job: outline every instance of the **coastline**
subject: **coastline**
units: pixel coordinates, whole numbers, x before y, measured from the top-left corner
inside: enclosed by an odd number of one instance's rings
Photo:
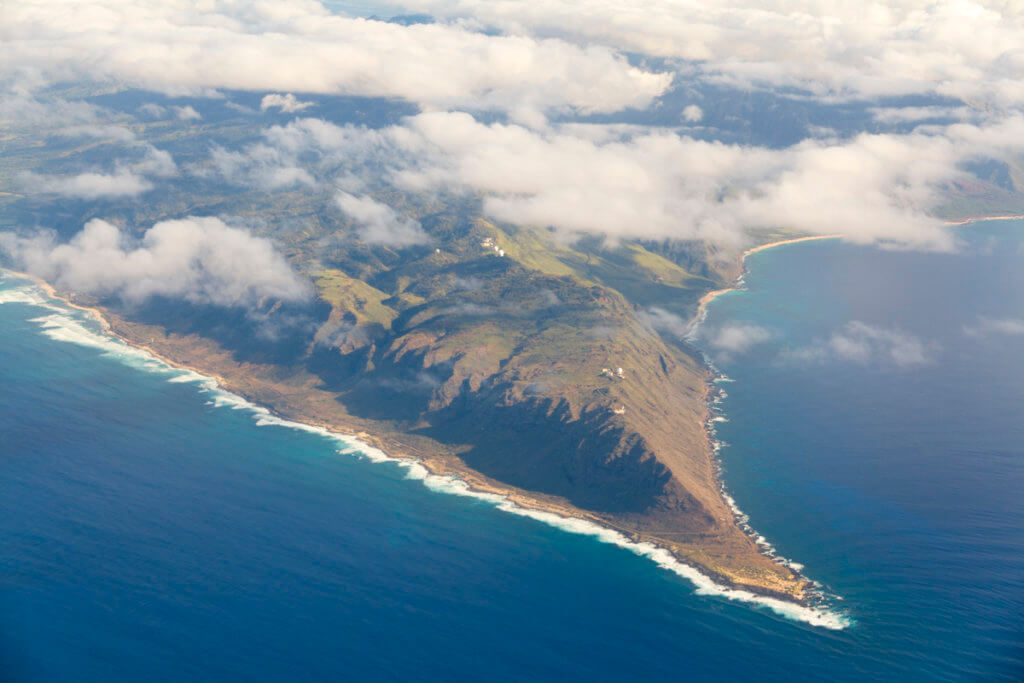
[[[27,279],[32,281],[45,291],[50,298],[57,300],[72,308],[86,312],[91,313],[105,329],[108,332],[116,335],[113,331],[109,323],[98,308],[85,306],[75,303],[69,298],[59,294],[53,286],[42,278],[26,272],[18,271],[5,267],[0,270],[16,277]]]
[[[801,573],[803,565],[780,556],[772,545],[750,525],[749,519],[729,493],[724,480],[715,427],[715,407],[724,396],[724,392],[716,383],[728,379],[710,360],[702,351],[698,350],[708,375],[703,398],[704,412],[704,429],[709,446],[712,451],[715,476],[720,495],[727,503],[733,514],[735,523],[758,548],[760,553],[789,568],[800,580],[811,581]],[[843,238],[841,234],[796,237],[770,242],[743,250],[740,259],[741,271],[731,286],[707,292],[698,301],[697,309],[687,325],[684,339],[691,343],[695,341],[695,333],[706,318],[708,306],[721,295],[741,289],[741,284],[746,271],[745,260],[752,254],[782,246],[811,241]]]
[[[716,383],[729,380],[710,360],[704,353],[700,352],[703,362],[709,373],[704,400],[706,411],[705,432],[713,450],[717,481],[721,494],[732,510],[737,524],[758,546],[763,554],[791,568],[798,577],[806,579],[801,572],[802,565],[779,556],[771,544],[749,524],[749,520],[729,493],[722,475],[722,464],[719,458],[715,427],[715,406],[724,395],[724,391]],[[741,270],[732,286],[709,291],[700,298],[695,313],[687,324],[684,339],[690,343],[694,342],[697,329],[706,318],[708,306],[721,295],[741,289],[746,269],[746,258],[752,254],[782,246],[811,241],[843,238],[842,234],[814,235],[773,241],[746,249],[740,254]],[[975,217],[959,221],[946,221],[947,226],[960,226],[987,221],[1019,220],[1024,219],[1024,215],[1002,215],[998,216]]]
[[[274,424],[311,431],[340,440],[356,448],[372,461],[391,461],[409,470],[409,478],[420,479],[431,489],[485,500],[510,513],[529,517],[570,532],[593,536],[603,542],[612,543],[651,560],[694,584],[698,594],[710,594],[767,608],[785,617],[832,629],[846,628],[847,622],[820,602],[820,594],[801,592],[798,596],[753,584],[739,584],[676,547],[672,543],[646,533],[638,533],[602,516],[575,507],[558,499],[496,482],[468,467],[452,454],[410,452],[409,445],[389,436],[279,410],[232,381],[214,372],[170,357],[147,344],[119,332],[104,309],[74,303],[41,278],[11,269],[4,269],[8,274],[34,282],[51,298],[79,311],[86,312],[102,326],[105,333],[132,348],[142,351],[167,366],[213,382],[215,390],[235,398],[226,402],[247,407],[257,415],[257,424]],[[711,384],[701,402],[710,421]],[[786,564],[760,545],[759,552],[772,561]],[[810,587],[815,585],[790,567],[798,579]],[[708,447],[714,461],[714,446],[709,440]]]
[[[104,332],[131,347],[145,352],[169,367],[214,381],[221,390],[235,395],[244,401],[264,410],[276,419],[327,431],[334,436],[354,439],[377,450],[390,459],[403,459],[418,462],[433,473],[442,476],[454,474],[451,470],[418,456],[395,452],[387,439],[366,432],[332,424],[309,418],[283,414],[272,407],[260,404],[255,397],[250,397],[224,377],[176,360],[137,340],[132,339],[116,331],[102,308],[80,305],[60,293],[49,283],[35,275],[6,268],[0,270],[16,277],[30,280],[41,288],[51,298],[71,308],[88,313],[103,327]],[[549,504],[542,505],[524,498],[514,488],[497,486],[485,481],[477,475],[481,480],[472,484],[481,492],[502,495],[522,506],[562,514],[563,507]],[[571,515],[587,519],[591,517],[583,515]]]
[[[743,251],[741,257],[741,262],[752,254],[782,246],[809,241],[844,238],[842,234],[836,234],[807,236],[775,241],[749,248]],[[702,296],[698,301],[698,307],[692,319],[687,325],[690,334],[703,318],[708,304],[720,295],[739,289],[734,282],[734,286],[711,291]],[[956,221],[944,221],[946,226],[962,226],[977,222],[994,221],[1024,220],[1024,214],[1019,215],[1006,215],[973,217]],[[742,280],[742,272],[737,281]]]
[[[999,215],[1001,216],[978,217],[965,219],[958,221],[946,221],[945,224],[951,226],[960,226],[976,222],[991,221],[1019,220],[1024,219],[1024,215]]]
[[[408,478],[419,480],[433,490],[485,500],[510,513],[529,517],[570,532],[583,534],[623,547],[692,582],[700,594],[710,594],[766,607],[786,617],[829,628],[845,628],[850,621],[833,611],[816,585],[801,574],[802,566],[777,555],[773,547],[752,529],[723,484],[714,429],[714,402],[720,391],[715,382],[724,378],[704,359],[709,379],[702,400],[705,418],[704,429],[721,496],[733,511],[737,525],[758,547],[760,555],[788,568],[810,588],[795,595],[755,584],[735,582],[685,551],[693,547],[676,548],[672,542],[645,532],[632,531],[599,514],[588,512],[551,497],[502,484],[474,471],[450,453],[429,451],[402,441],[402,434],[373,433],[334,421],[319,420],[307,413],[275,408],[277,397],[261,398],[258,392],[250,393],[243,384],[190,362],[169,356],[144,341],[145,337],[118,330],[119,316],[103,308],[79,304],[57,291],[49,282],[31,274],[5,268],[0,271],[36,284],[49,298],[89,315],[102,326],[104,333],[170,367],[193,374],[197,380],[214,385],[209,389],[234,399],[225,401],[254,412],[258,425],[273,424],[320,433],[357,449],[369,460],[394,462],[408,471]],[[711,291],[702,296],[690,325],[691,332],[703,320],[709,303],[719,296],[742,286],[742,272],[732,287]],[[742,252],[741,264],[750,254],[789,244],[822,239],[838,239],[842,235],[820,235],[780,240],[753,247]],[[1018,220],[1024,216],[979,217],[950,224],[957,225],[990,220]]]
[[[739,289],[739,284],[745,272],[745,265],[743,270],[732,286],[707,292],[698,301],[698,306],[693,316],[687,325],[687,337],[690,337],[705,317],[707,306],[719,296]],[[775,241],[749,248],[741,253],[741,265],[745,262],[747,257],[752,254],[782,246],[804,242],[831,239],[842,239],[842,234],[807,236]]]

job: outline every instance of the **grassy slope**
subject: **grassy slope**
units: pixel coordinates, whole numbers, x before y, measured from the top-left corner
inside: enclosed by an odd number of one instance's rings
[[[17,196],[13,170],[71,174],[119,152],[109,140],[41,138],[37,130],[12,130],[0,123],[0,152],[9,161],[0,172],[0,220],[11,226],[33,224],[49,214],[61,232],[76,231],[89,216],[109,217],[137,232],[158,220],[185,215],[238,216],[279,243],[296,266],[309,273],[329,310],[303,364],[282,367],[243,359],[227,338],[205,334],[201,321],[179,333],[123,320],[121,330],[177,359],[232,378],[241,390],[286,412],[391,435],[398,447],[415,453],[459,453],[463,461],[495,479],[584,508],[614,526],[673,544],[678,553],[735,582],[795,590],[789,572],[765,559],[737,528],[720,496],[703,425],[705,374],[699,362],[671,336],[664,339],[638,321],[637,310],[657,306],[687,319],[704,293],[731,281],[738,271],[737,255],[700,244],[586,240],[568,243],[544,228],[497,225],[481,218],[475,202],[406,196],[375,187],[378,197],[419,219],[433,239],[431,245],[400,250],[360,243],[331,201],[330,191],[290,190],[266,193],[182,175],[139,201],[87,203]],[[139,137],[171,150],[180,165],[203,164],[211,144],[238,145],[254,139],[250,121],[239,119],[190,127],[174,121],[130,125]],[[1011,166],[1009,189],[990,180],[958,188],[945,214],[1015,212],[1024,206],[1013,186],[1024,174]],[[784,230],[765,230],[751,236],[756,244],[797,236]],[[602,367],[624,367],[623,378],[602,376]],[[480,244],[488,239],[506,252],[503,258]]]
[[[406,415],[394,428],[436,438],[462,452],[464,461],[484,474],[525,489],[563,498],[630,532],[656,536],[693,561],[736,582],[794,590],[788,571],[764,559],[733,524],[731,513],[721,500],[703,426],[704,369],[680,347],[671,347],[638,320],[635,306],[659,306],[687,314],[702,294],[720,283],[693,273],[635,242],[610,247],[561,243],[546,230],[505,227],[477,218],[463,235],[442,245],[442,252],[398,264],[373,278],[374,287],[364,290],[335,270],[316,279],[322,297],[342,314],[389,325],[388,335],[377,342],[370,372],[361,371],[337,386],[340,403],[357,416]],[[602,368],[625,368],[622,378],[602,375]],[[503,258],[482,243],[488,238],[507,254]],[[367,408],[375,401],[387,408]]]
[[[320,297],[332,306],[332,312],[338,316],[349,314],[353,316],[358,323],[376,323],[388,328],[399,313],[382,302],[391,296],[375,288],[336,269],[325,269],[313,274],[313,280]]]

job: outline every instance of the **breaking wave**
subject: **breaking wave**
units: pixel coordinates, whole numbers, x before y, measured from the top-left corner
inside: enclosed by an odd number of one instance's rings
[[[168,375],[167,381],[174,383],[195,383],[199,391],[210,394],[213,406],[251,412],[257,426],[277,426],[319,435],[340,445],[339,453],[358,456],[375,463],[388,463],[406,470],[405,478],[420,482],[432,491],[471,498],[486,502],[504,512],[532,519],[567,532],[593,537],[601,542],[612,544],[652,561],[660,567],[691,582],[699,595],[715,596],[767,609],[785,618],[829,629],[844,629],[853,623],[848,617],[825,606],[802,606],[782,600],[720,585],[697,569],[674,558],[668,550],[647,542],[635,542],[618,532],[589,521],[519,506],[503,495],[473,490],[465,481],[455,476],[433,474],[417,460],[394,458],[355,437],[332,432],[322,427],[284,419],[268,410],[220,387],[216,380],[191,370],[176,368],[146,351],[131,346],[105,331],[90,314],[55,302],[37,284],[31,283],[11,288],[0,289],[0,304],[21,303],[44,308],[52,313],[32,319],[50,339],[89,347],[138,369]],[[726,499],[739,520],[746,517],[726,493]],[[771,549],[770,544],[763,540],[764,548]],[[795,569],[801,565],[789,563]],[[716,442],[716,450],[722,446]]]

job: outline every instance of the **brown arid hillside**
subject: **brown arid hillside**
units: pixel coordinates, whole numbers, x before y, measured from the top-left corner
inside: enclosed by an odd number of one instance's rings
[[[504,229],[477,218],[461,233],[416,258],[353,273],[342,259],[315,258],[299,250],[296,259],[308,269],[319,293],[308,335],[265,344],[217,315],[158,303],[130,310],[104,301],[115,332],[173,361],[219,377],[226,386],[290,418],[320,424],[374,441],[394,455],[418,457],[433,470],[458,474],[477,487],[511,495],[518,503],[594,520],[637,539],[653,541],[726,584],[802,602],[808,583],[777,561],[765,556],[741,529],[724,499],[706,427],[710,372],[680,337],[701,296],[733,279],[740,270],[739,254],[713,251],[700,244],[565,244],[543,230]],[[657,305],[677,326],[653,328],[645,311]],[[268,317],[282,310],[267,301]]]

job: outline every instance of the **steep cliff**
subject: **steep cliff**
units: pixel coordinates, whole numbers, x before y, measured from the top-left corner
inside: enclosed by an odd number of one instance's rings
[[[709,372],[678,337],[680,329],[655,331],[645,306],[654,304],[692,315],[697,297],[721,281],[691,274],[671,259],[678,246],[662,245],[663,255],[636,244],[570,248],[535,232],[515,235],[478,220],[468,235],[432,252],[358,278],[324,263],[313,274],[320,300],[302,312],[269,303],[255,322],[184,313],[164,303],[112,314],[116,331],[177,361],[220,375],[231,387],[290,416],[380,436],[389,448],[434,460],[436,465],[523,495],[536,504],[595,519],[635,537],[654,540],[727,583],[799,600],[807,585],[785,567],[764,556],[739,527],[723,497],[706,429]],[[298,334],[260,332],[279,315],[290,321],[305,319]],[[736,267],[716,266],[731,276]]]

